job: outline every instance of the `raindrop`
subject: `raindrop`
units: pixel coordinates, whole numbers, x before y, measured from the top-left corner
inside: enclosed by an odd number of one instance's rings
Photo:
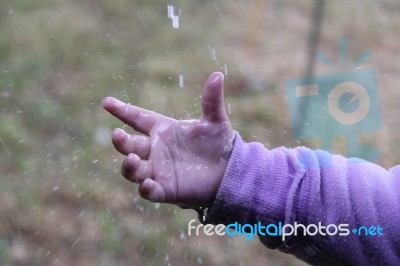
[[[74,245],[75,247],[76,243],[77,245],[80,240],[79,236],[72,244],[71,246],[73,247]]]
[[[225,76],[228,76],[228,69],[227,64],[224,64],[224,70]]]
[[[182,229],[180,232],[180,240],[186,240],[186,237],[184,232],[183,231]]]
[[[146,24],[144,20],[140,14],[138,13],[136,13],[136,14],[141,22],[143,26],[146,30],[148,29]]]
[[[176,29],[179,28],[179,18],[181,11],[180,9],[177,9],[175,5],[168,5],[167,7],[168,19],[169,17],[172,21],[172,27]]]
[[[222,22],[224,22],[224,19],[216,3],[213,3],[213,5],[217,12]]]
[[[12,157],[11,153],[5,143],[1,137],[0,138],[0,142],[7,153],[10,157]]]
[[[217,58],[216,57],[216,52],[215,48],[212,48],[212,47],[208,45],[208,48],[213,58],[213,60],[218,62]]]
[[[59,186],[54,186],[52,189],[53,192],[55,192],[59,190]]]
[[[179,87],[183,88],[184,84],[184,79],[183,75],[179,75]]]

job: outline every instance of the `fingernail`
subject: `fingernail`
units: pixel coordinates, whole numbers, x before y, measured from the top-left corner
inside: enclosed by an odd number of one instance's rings
[[[125,132],[121,129],[118,128],[114,130],[112,136],[112,140],[114,144],[119,146],[123,145],[126,141],[126,137],[127,139]]]
[[[125,132],[121,129],[119,128],[115,128],[117,129],[114,129],[113,134],[116,135],[121,135]]]
[[[215,72],[213,73],[212,73],[208,79],[207,83],[210,84],[212,84],[216,82],[222,80],[220,79],[224,79],[224,77],[223,73],[219,72]]]
[[[112,100],[112,98],[111,97],[107,97],[103,99],[102,104],[104,106],[109,104]]]

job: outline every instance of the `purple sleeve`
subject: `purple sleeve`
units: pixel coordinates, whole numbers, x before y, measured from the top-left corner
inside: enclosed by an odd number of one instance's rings
[[[292,149],[282,147],[269,150],[259,143],[244,143],[236,132],[235,143],[229,163],[216,198],[206,217],[206,222],[216,224],[228,224],[237,222],[241,224],[254,224],[260,222],[264,225],[273,224],[292,224],[296,223],[307,225],[321,223],[322,227],[331,224],[348,224],[348,234],[340,236],[338,234],[330,236],[317,234],[313,236],[301,234],[288,237],[283,241],[281,236],[261,236],[261,240],[268,248],[274,248],[293,255],[309,263],[317,265],[400,265],[400,167],[394,167],[388,171],[375,164],[348,159],[338,155],[332,155],[323,151],[313,151],[303,147]],[[374,227],[368,236],[364,227],[368,229]],[[360,230],[353,234],[352,229]],[[378,226],[383,229],[378,232]]]

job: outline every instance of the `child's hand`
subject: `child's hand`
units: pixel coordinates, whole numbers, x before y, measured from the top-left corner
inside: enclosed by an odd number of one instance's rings
[[[142,197],[151,201],[174,203],[184,207],[189,207],[193,208],[210,206],[215,197],[218,190],[231,153],[234,134],[224,108],[223,95],[223,83],[224,77],[222,73],[214,72],[208,79],[203,90],[202,101],[203,116],[199,119],[193,120],[177,120],[124,103],[112,97],[104,98],[103,107],[112,114],[145,136],[128,134],[121,129],[114,130],[112,140],[116,149],[123,154],[127,156],[122,165],[121,174],[129,180],[139,184],[139,192]]]

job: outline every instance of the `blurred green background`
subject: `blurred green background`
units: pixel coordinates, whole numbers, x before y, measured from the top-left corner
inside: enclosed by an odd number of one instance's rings
[[[168,1],[142,0],[65,0],[61,1],[1,0],[0,5],[0,161],[1,172],[0,197],[0,265],[305,265],[293,257],[265,249],[256,238],[249,242],[240,237],[195,237],[187,235],[187,222],[197,216],[194,212],[167,205],[149,203],[139,198],[136,186],[125,181],[118,172],[123,158],[113,148],[110,140],[112,129],[123,125],[100,108],[101,100],[107,95],[177,118],[194,118],[200,115],[200,95],[204,81],[213,70],[225,72],[226,106],[235,129],[248,141],[260,141],[270,148],[283,145],[293,147],[300,144],[292,139],[285,87],[285,80],[303,76],[310,62],[308,58],[315,45],[309,39],[315,25],[313,14],[317,1],[305,0],[297,1],[265,0],[216,1],[206,0],[173,2],[181,12],[179,29],[174,29],[167,13]],[[361,66],[375,68],[377,74],[383,123],[382,131],[363,135],[363,141],[376,145],[382,154],[381,164],[386,167],[394,166],[400,159],[399,97],[400,45],[400,3],[395,0],[373,1],[325,1],[317,49],[334,60],[339,58],[338,39],[345,38],[349,40],[348,60],[354,60],[369,48],[375,54]],[[315,61],[314,74],[321,74],[335,71]],[[335,151],[345,154],[343,147],[345,140],[339,138],[334,145]],[[318,141],[303,144],[318,148]],[[179,82],[179,76],[183,76],[183,84]]]

